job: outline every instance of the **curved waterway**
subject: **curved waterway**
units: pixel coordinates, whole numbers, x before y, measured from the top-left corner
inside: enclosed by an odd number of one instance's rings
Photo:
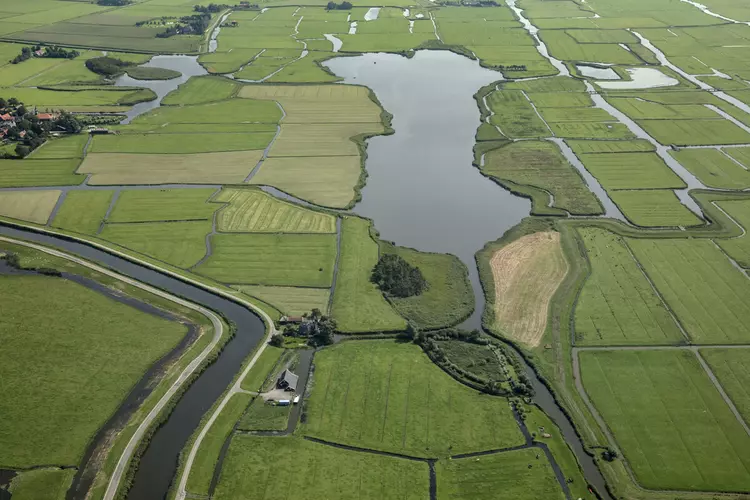
[[[381,53],[328,60],[325,65],[346,83],[364,85],[373,90],[385,109],[393,114],[394,135],[374,137],[368,140],[366,167],[368,178],[362,192],[362,199],[353,210],[357,214],[373,219],[382,239],[419,250],[455,254],[467,266],[476,302],[475,311],[462,327],[480,329],[484,300],[474,256],[487,242],[496,240],[530,213],[530,201],[515,196],[484,176],[472,165],[476,131],[480,123],[480,113],[473,96],[481,87],[502,79],[500,73],[480,67],[477,61],[446,51],[418,51],[413,58]]]
[[[85,259],[104,265],[120,273],[206,307],[220,314],[236,327],[236,333],[216,359],[189,387],[179,400],[167,421],[157,430],[143,456],[127,498],[135,500],[162,500],[166,495],[177,469],[179,455],[204,415],[229,385],[240,369],[243,362],[265,336],[265,326],[262,320],[251,311],[233,301],[221,297],[202,289],[85,244],[32,231],[0,225],[0,234],[11,237],[56,247]]]

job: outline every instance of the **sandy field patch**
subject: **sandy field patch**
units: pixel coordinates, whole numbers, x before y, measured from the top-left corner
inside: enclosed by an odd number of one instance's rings
[[[0,215],[16,219],[23,220],[40,224],[46,224],[61,194],[60,190],[41,190],[39,191],[30,191],[4,192],[0,193]]]
[[[93,174],[88,183],[95,185],[164,184],[168,183],[217,184],[227,184],[242,183],[255,166],[262,156],[262,151],[241,151],[236,152],[201,153],[195,154],[136,154],[102,153],[88,155],[79,168],[78,173]]]
[[[490,261],[495,284],[495,325],[510,338],[531,347],[538,346],[545,331],[550,300],[567,273],[568,267],[560,243],[560,236],[558,232],[547,231],[525,236],[496,251]]]

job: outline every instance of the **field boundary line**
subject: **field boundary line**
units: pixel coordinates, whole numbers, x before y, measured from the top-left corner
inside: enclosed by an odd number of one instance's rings
[[[690,349],[694,353],[706,374],[739,423],[750,437],[750,428],[740,413],[732,400],[726,392],[718,379],[708,364],[697,349]]]

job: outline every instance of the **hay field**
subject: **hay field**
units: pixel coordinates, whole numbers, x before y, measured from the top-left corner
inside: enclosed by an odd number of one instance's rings
[[[726,491],[750,491],[750,439],[729,409],[692,352],[677,350],[657,350],[653,351],[618,351],[584,352],[579,353],[584,387],[612,431],[640,485],[653,489]]]
[[[495,286],[495,326],[510,338],[530,347],[538,346],[546,329],[549,304],[555,292],[567,273],[568,265],[562,250],[559,233],[550,231],[526,235],[496,251],[490,260]]]
[[[55,190],[42,190],[34,191],[0,192],[0,216],[8,217],[40,224],[46,224],[61,194],[61,191]]]
[[[259,298],[263,301],[268,303],[280,310],[284,314],[292,316],[300,316],[305,313],[310,313],[313,308],[317,308],[325,314],[328,309],[328,302],[330,293],[330,289],[296,287],[266,286],[258,285],[239,285],[234,287],[247,295]]]
[[[581,155],[580,159],[588,171],[597,178],[597,179],[606,190],[631,189],[680,189],[686,187],[685,182],[667,166],[664,162],[656,153],[643,152],[626,153],[594,153]]]
[[[217,219],[217,226],[220,231],[231,232],[305,233],[336,233],[335,218],[330,215],[314,211],[280,200],[257,189],[225,189],[212,201],[229,204],[219,212]]]
[[[272,147],[269,156],[275,157],[338,156],[359,156],[359,146],[351,139],[361,134],[374,135],[384,133],[384,126],[380,123],[331,123],[309,124],[282,124],[280,133]]]
[[[437,457],[467,452],[501,448],[522,444],[523,439],[506,399],[486,396],[457,382],[433,363],[417,345],[385,340],[343,342],[315,354],[315,384],[308,400],[307,421],[299,429],[302,433],[335,442],[372,449],[423,457]]]
[[[318,205],[336,208],[346,208],[356,195],[355,187],[359,181],[362,172],[360,156],[318,156],[316,157],[286,157],[270,158],[264,162],[260,169],[251,179],[250,184],[274,186],[283,191]]]
[[[622,190],[609,192],[610,197],[618,206],[625,216],[632,224],[643,227],[670,227],[683,226],[683,227],[700,225],[704,222],[681,203],[673,191],[653,189],[654,190]]]
[[[615,345],[676,344],[685,340],[677,324],[654,290],[630,253],[624,240],[615,234],[594,227],[578,228],[578,233],[583,240],[591,267],[591,272],[580,294],[575,311],[575,339],[577,345]]]
[[[160,184],[175,183],[198,184],[229,184],[242,183],[255,166],[262,156],[262,151],[243,151],[239,152],[204,153],[181,155],[183,154],[138,154],[104,153],[88,155],[77,172],[93,174],[89,184],[97,185]]]

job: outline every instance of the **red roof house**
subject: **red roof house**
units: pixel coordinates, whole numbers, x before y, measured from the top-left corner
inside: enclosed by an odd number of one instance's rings
[[[42,121],[50,121],[54,119],[56,117],[52,114],[48,113],[40,113],[36,115],[37,119],[41,120]]]
[[[6,113],[4,114],[0,114],[0,121],[12,121],[13,119],[13,118],[10,114]]]

